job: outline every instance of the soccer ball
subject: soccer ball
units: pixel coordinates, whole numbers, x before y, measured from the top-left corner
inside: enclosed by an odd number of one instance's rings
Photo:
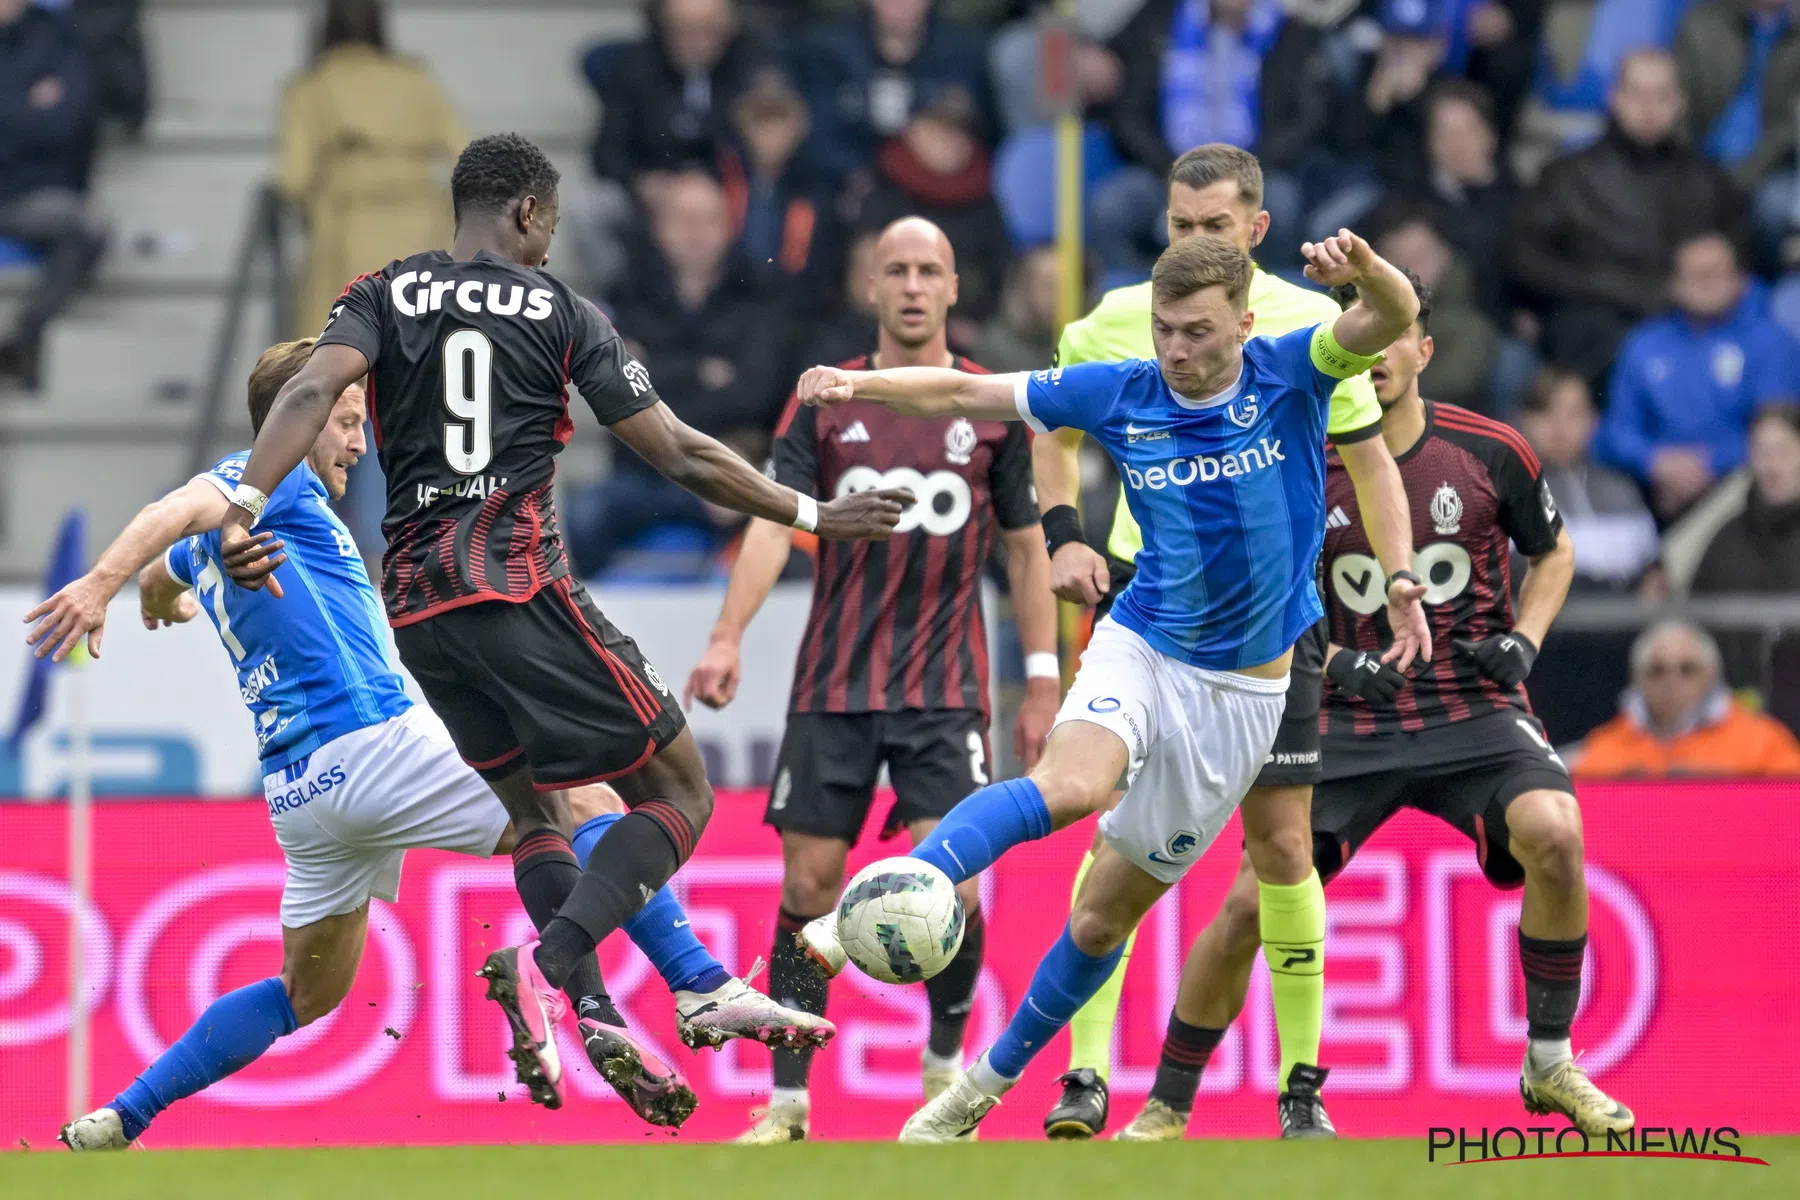
[[[913,857],[899,856],[878,860],[858,872],[848,883],[838,908],[837,934],[850,960],[870,976],[888,983],[917,983],[938,975],[956,954],[964,936],[965,916],[962,902],[948,876],[933,865]]]

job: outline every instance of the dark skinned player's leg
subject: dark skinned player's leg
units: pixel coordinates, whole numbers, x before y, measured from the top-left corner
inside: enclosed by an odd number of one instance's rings
[[[590,855],[587,866],[557,916],[544,927],[535,961],[547,981],[561,988],[583,960],[592,960],[595,945],[630,918],[669,880],[692,853],[713,811],[714,798],[701,755],[690,731],[685,729],[636,771],[613,784],[630,811],[607,831]]]
[[[565,791],[539,792],[533,787],[528,767],[522,768],[489,784],[506,808],[512,823],[512,853],[517,891],[528,914],[540,935],[567,900],[582,872],[570,843],[573,825]],[[605,990],[596,955],[590,953],[575,963],[561,985],[578,1012],[585,1001],[598,1006],[610,1020],[621,1020]]]

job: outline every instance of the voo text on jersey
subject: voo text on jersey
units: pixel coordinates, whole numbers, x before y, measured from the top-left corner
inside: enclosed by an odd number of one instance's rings
[[[442,310],[447,296],[453,297],[458,308],[470,314],[485,312],[499,316],[522,315],[527,319],[541,321],[551,316],[554,293],[547,288],[533,288],[528,291],[520,284],[485,283],[480,280],[433,280],[431,271],[417,272],[408,271],[395,278],[390,285],[390,297],[396,310],[403,315],[411,317]]]

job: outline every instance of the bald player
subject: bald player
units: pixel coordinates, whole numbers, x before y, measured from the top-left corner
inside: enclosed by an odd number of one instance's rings
[[[847,854],[865,825],[880,768],[885,764],[898,799],[882,825],[884,838],[905,829],[915,846],[959,800],[990,781],[987,636],[979,591],[997,532],[1002,542],[1025,660],[1026,695],[1014,727],[1015,751],[1028,767],[1038,758],[1060,702],[1055,612],[1044,540],[1033,492],[1029,436],[1023,424],[950,417],[919,420],[860,400],[823,410],[790,400],[779,425],[771,469],[776,480],[821,500],[882,486],[909,489],[918,498],[885,544],[819,544],[812,607],[796,664],[786,729],[765,821],[782,833],[784,877],[772,957],[770,993],[804,1010],[823,1015],[828,991],[794,936],[807,922],[834,909],[843,885]],[[839,365],[851,370],[930,365],[986,373],[948,348],[944,325],[958,294],[954,251],[941,229],[921,218],[906,218],[888,227],[879,240],[867,286],[879,320],[875,349]],[[685,697],[720,709],[733,700],[740,681],[740,645],[746,629],[784,569],[794,530],[756,519],[746,533],[708,649],[688,680]],[[959,954],[926,984],[932,1021],[921,1073],[926,1100],[948,1087],[962,1072],[962,1041],[983,956],[984,932],[974,878],[960,884],[967,924]],[[775,1052],[772,1102],[739,1142],[760,1144],[806,1140],[809,1131],[808,1050]]]

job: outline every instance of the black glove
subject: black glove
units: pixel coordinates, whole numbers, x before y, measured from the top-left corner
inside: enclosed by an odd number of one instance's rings
[[[1527,678],[1534,664],[1539,649],[1526,637],[1516,632],[1508,632],[1477,641],[1453,638],[1452,645],[1455,652],[1473,661],[1478,670],[1489,679],[1505,688],[1515,688]]]
[[[1345,648],[1339,650],[1327,663],[1325,673],[1338,689],[1381,707],[1391,707],[1406,682],[1404,675],[1372,653]]]

